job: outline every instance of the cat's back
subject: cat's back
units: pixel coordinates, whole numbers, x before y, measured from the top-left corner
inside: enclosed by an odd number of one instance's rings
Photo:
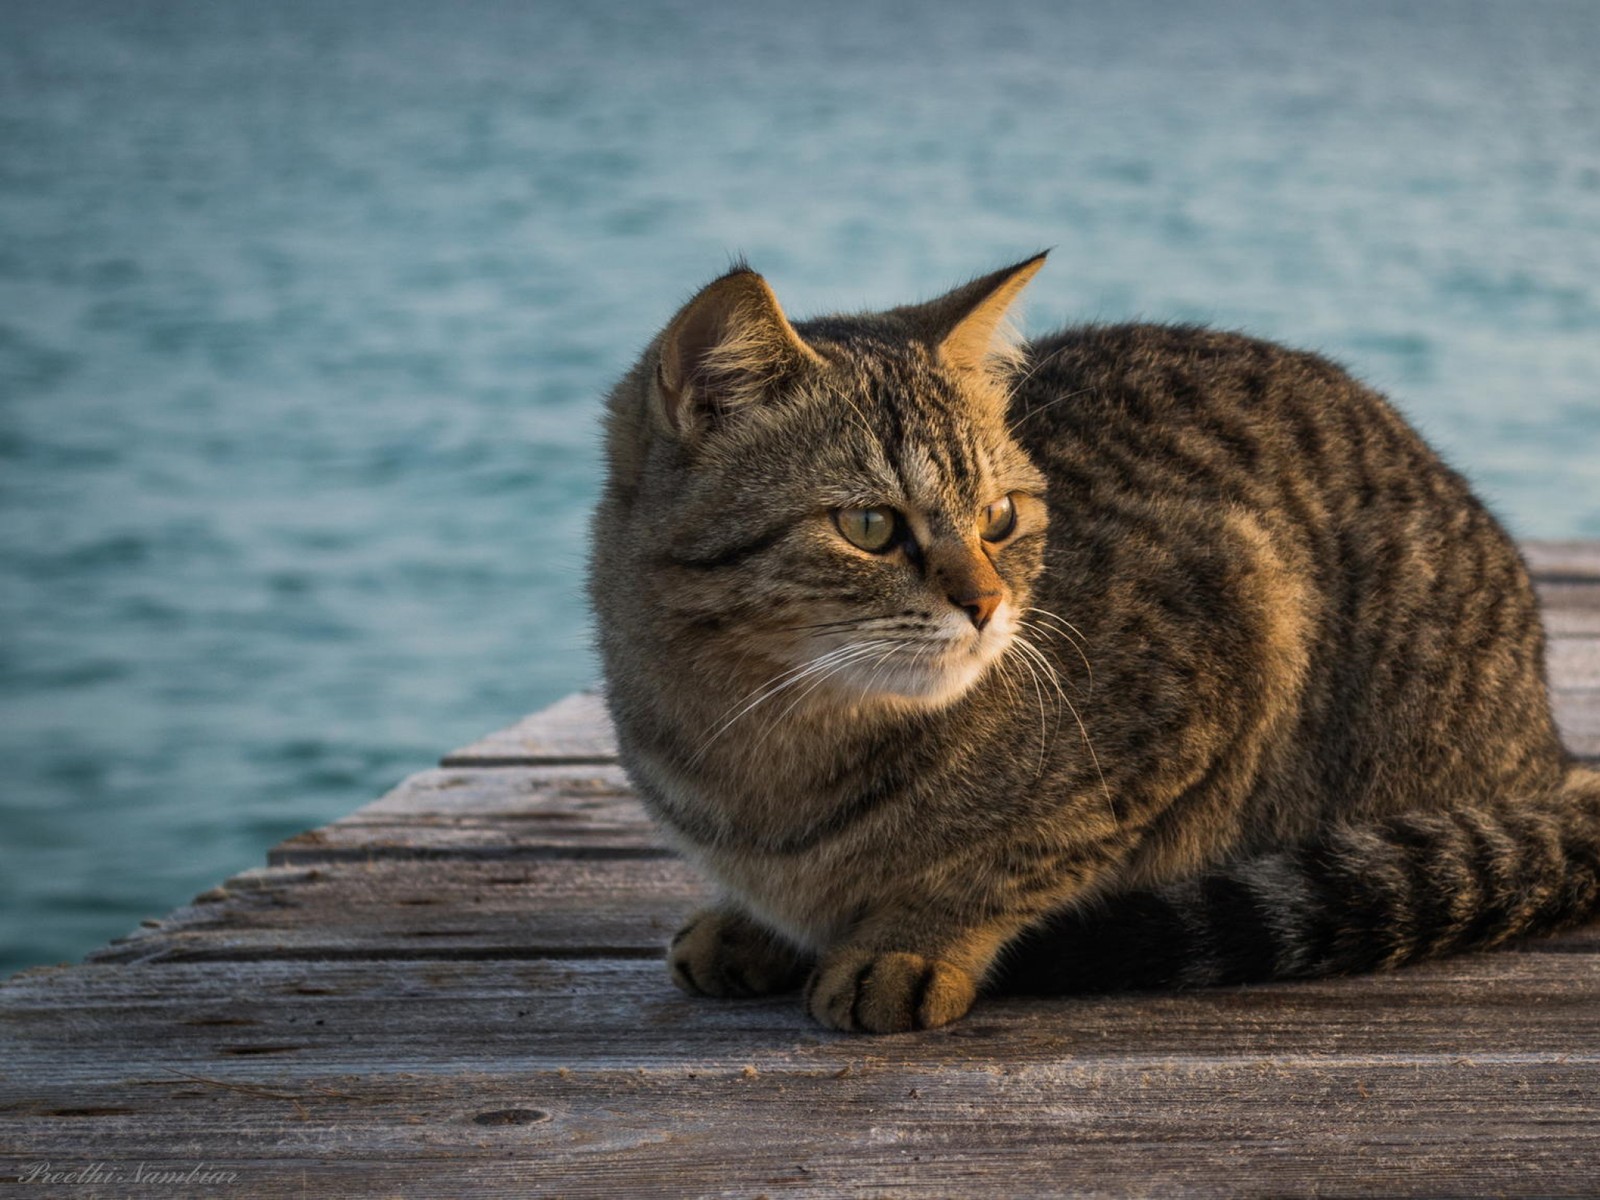
[[[1319,354],[1235,333],[1194,326],[1125,324],[1071,328],[1030,344],[1012,396],[1011,427],[1050,476],[1053,499],[1080,502],[1089,510],[1147,499],[1169,520],[1189,514],[1204,523],[1223,506],[1242,508],[1295,534],[1290,540],[1307,552],[1309,567],[1336,557],[1348,562],[1409,547],[1443,563],[1451,546],[1473,546],[1511,572],[1521,566],[1514,546],[1462,477],[1449,467],[1381,394]]]
[[[1484,786],[1542,785],[1560,758],[1543,675],[1543,634],[1532,586],[1516,546],[1469,487],[1382,396],[1321,355],[1202,327],[1129,324],[1068,329],[1028,344],[1009,413],[1017,435],[1049,479],[1050,545],[1040,596],[1127,662],[1128,680],[1224,639],[1237,617],[1241,575],[1278,574],[1305,614],[1308,666],[1299,743],[1319,747],[1299,777],[1329,780],[1329,801],[1383,810],[1417,803],[1423,780],[1433,796]],[[1240,527],[1258,531],[1271,565],[1251,561]],[[1148,647],[1139,660],[1126,655],[1129,645]]]
[[[1472,502],[1470,492],[1382,396],[1321,355],[1236,333],[1183,325],[1122,324],[1072,327],[1030,344],[1014,395],[1014,427],[1032,452],[1057,453],[1075,443],[1130,462],[1147,454],[1168,460],[1192,488],[1247,494],[1255,484],[1296,474],[1328,501],[1370,498],[1385,471],[1426,472],[1432,483],[1465,502]]]

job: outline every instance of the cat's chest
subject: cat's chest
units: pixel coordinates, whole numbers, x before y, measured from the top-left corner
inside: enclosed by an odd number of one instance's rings
[[[715,754],[685,756],[677,751],[677,740],[624,739],[624,760],[648,807],[678,838],[703,846],[731,847],[741,852],[767,852],[783,858],[803,858],[838,840],[872,836],[875,825],[918,806],[920,793],[936,780],[937,770],[911,770],[898,756],[856,747],[844,748],[819,738],[794,737],[746,746],[719,747]]]
[[[859,917],[882,885],[881,877],[869,883],[857,856],[833,847],[797,857],[709,850],[694,855],[701,870],[755,917],[808,951],[817,952],[839,940]]]
[[[893,875],[913,868],[915,855],[893,835],[918,800],[904,789],[856,779],[847,785],[804,778],[799,772],[779,770],[738,783],[722,779],[707,781],[644,755],[631,765],[647,806],[685,855],[725,893],[737,898],[747,909],[803,946],[815,948],[831,943]]]

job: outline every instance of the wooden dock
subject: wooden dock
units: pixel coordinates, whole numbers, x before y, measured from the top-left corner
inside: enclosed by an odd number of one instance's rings
[[[26,1195],[459,1196],[855,1195],[1000,1197],[1053,1194],[1600,1195],[1600,928],[1373,977],[1156,995],[985,1001],[959,1025],[882,1039],[836,1035],[810,1023],[793,997],[739,1002],[687,999],[668,983],[662,943],[703,893],[692,873],[661,847],[628,789],[598,700],[581,694],[457,752],[349,817],[281,843],[254,869],[75,965],[28,970],[0,986],[0,1185]],[[1558,713],[1571,746],[1600,761],[1600,544],[1540,544],[1528,547],[1546,603]]]

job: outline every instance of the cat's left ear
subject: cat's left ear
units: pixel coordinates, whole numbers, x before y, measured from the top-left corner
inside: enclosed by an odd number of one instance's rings
[[[946,364],[958,371],[984,373],[1014,357],[1015,339],[1007,318],[1010,310],[1026,285],[1044,265],[1048,251],[980,278],[909,312],[923,325],[929,340]]]

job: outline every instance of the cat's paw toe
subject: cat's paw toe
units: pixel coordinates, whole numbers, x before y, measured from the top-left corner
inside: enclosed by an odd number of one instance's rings
[[[908,952],[871,953],[863,951],[828,957],[812,976],[806,991],[806,1006],[811,1015],[823,1024],[839,1030],[884,1033],[934,1028],[958,1019],[969,1010],[976,996],[976,982],[967,972],[948,962]]]
[[[803,976],[803,967],[794,952],[746,920],[710,910],[694,916],[672,940],[668,953],[669,972],[676,985],[689,994],[728,998],[760,996],[793,989]]]

